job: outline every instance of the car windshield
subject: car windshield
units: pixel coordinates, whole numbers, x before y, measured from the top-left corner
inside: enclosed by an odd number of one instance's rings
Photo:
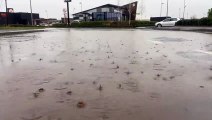
[[[163,22],[167,22],[170,21],[170,18],[163,20]]]
[[[177,18],[172,18],[171,21],[177,21]]]

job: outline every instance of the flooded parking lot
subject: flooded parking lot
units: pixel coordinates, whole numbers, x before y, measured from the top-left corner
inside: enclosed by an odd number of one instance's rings
[[[212,89],[212,35],[192,32],[158,31],[148,30],[117,29],[50,29],[46,32],[34,33],[0,37],[0,120],[212,120],[212,97],[211,93]]]

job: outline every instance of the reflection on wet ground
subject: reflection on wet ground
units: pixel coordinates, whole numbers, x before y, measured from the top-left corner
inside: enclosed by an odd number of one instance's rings
[[[208,44],[205,46],[207,50],[212,52],[212,44]]]
[[[0,37],[0,120],[103,120],[130,120],[128,119],[138,120],[211,120],[212,108],[211,104],[212,100],[211,92],[212,88],[212,56],[211,52],[212,36],[208,34],[185,32],[162,31],[117,29],[50,29],[50,31],[41,33],[34,33],[10,36]]]
[[[1,41],[6,40],[7,42],[9,38],[11,42],[21,42],[34,40],[39,39],[37,37],[39,36],[33,35],[14,35],[12,36],[5,36],[1,38]]]
[[[189,40],[182,38],[175,38],[163,37],[160,37],[156,38],[156,39],[163,42],[182,42],[189,41]]]
[[[203,51],[188,51],[186,52],[177,52],[177,54],[183,57],[192,59],[196,59],[203,60],[212,61],[212,53],[211,52]]]

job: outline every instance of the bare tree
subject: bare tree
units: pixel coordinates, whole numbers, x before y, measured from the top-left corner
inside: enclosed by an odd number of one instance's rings
[[[184,7],[183,12],[183,19],[185,19],[185,14],[187,5],[186,0],[184,0],[184,4],[183,9]]]
[[[131,25],[131,21],[132,11],[132,0],[130,0],[130,4],[128,6],[129,19],[129,25]]]
[[[193,17],[192,15],[190,19],[197,19],[196,15],[193,15]]]
[[[140,0],[140,6],[139,4],[140,12],[141,19],[142,21],[142,17],[145,11],[145,9],[144,0]]]
[[[120,0],[117,0],[118,10],[120,14],[120,21],[122,21],[122,11],[120,7]]]
[[[130,3],[128,7],[129,17],[129,25],[131,25],[131,19],[132,9],[132,5]]]
[[[67,23],[67,10],[65,8],[63,9],[64,21],[63,21],[66,25]]]
[[[117,0],[117,5],[120,6],[120,0]]]

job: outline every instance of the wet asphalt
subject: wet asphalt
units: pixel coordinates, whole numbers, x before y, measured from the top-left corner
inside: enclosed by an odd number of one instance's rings
[[[143,30],[125,29],[50,29],[44,32],[5,36],[0,36],[0,120],[212,120],[212,53],[212,34],[208,34],[189,32]]]

